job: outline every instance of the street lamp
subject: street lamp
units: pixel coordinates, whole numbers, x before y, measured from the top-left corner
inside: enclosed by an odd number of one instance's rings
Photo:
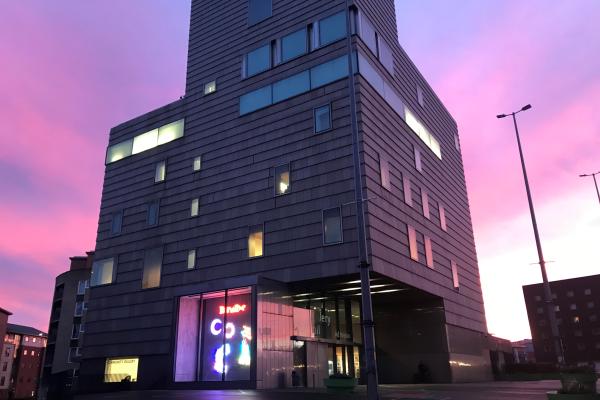
[[[542,276],[545,301],[549,318],[558,364],[563,364],[564,360],[563,351],[558,328],[550,287],[548,280],[542,249],[530,188],[518,129],[516,117],[516,114],[531,109],[531,105],[529,104],[517,111],[509,114],[501,114],[496,117],[500,119],[510,116],[512,116],[514,124],[517,141],[523,174],[530,211],[536,244]]]
[[[596,190],[598,197],[600,203],[600,192],[596,178],[597,177],[595,176],[600,174],[600,171],[598,171],[598,172],[590,174],[582,174],[578,176],[583,177],[593,177],[594,182],[595,184]]]

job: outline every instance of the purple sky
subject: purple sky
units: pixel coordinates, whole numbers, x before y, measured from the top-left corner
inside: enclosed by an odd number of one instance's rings
[[[578,173],[600,171],[600,30],[600,3],[596,0],[486,0],[397,0],[399,40],[459,123],[490,333],[516,340],[530,335],[520,286],[540,280],[534,243],[511,121],[494,118],[530,102],[535,108],[520,115],[520,126],[540,228],[551,279],[599,273],[600,209],[591,180],[578,179]],[[68,257],[94,248],[104,164],[103,160],[110,127],[177,99],[183,94],[189,18],[189,0],[61,0],[53,1],[0,1],[0,150],[0,306],[13,311],[12,321],[46,330],[54,277],[68,268]]]

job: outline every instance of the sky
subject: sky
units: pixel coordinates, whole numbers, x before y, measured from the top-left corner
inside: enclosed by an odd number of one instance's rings
[[[530,103],[534,107],[518,117],[541,237],[550,280],[600,273],[600,208],[592,180],[579,178],[579,174],[600,170],[600,35],[600,2],[593,0],[396,0],[399,41],[458,122],[476,241],[489,332],[515,341],[530,336],[521,287],[541,280],[512,121],[495,119],[495,114],[508,113]],[[104,167],[104,156],[110,127],[178,99],[184,93],[190,0],[65,0],[33,1],[0,1],[0,247],[0,307],[13,311],[10,321],[46,330],[55,276],[68,269],[70,257],[94,248]]]

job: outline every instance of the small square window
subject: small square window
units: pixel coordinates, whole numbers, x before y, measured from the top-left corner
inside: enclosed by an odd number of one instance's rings
[[[570,298],[574,297],[574,292],[572,291],[567,291],[566,295],[568,295],[566,296]]]
[[[591,289],[585,289],[584,292],[585,295],[591,295]]]
[[[343,234],[341,212],[341,208],[337,207],[335,208],[329,209],[322,211],[323,234],[323,238],[324,244],[330,244],[341,243],[343,240]]]
[[[196,250],[194,249],[188,251],[187,262],[187,268],[190,269],[194,269],[196,265]]]
[[[122,230],[123,212],[124,211],[121,211],[117,212],[112,215],[111,226],[111,234],[115,235],[120,234]]]
[[[571,304],[570,306],[570,310],[577,310],[577,305],[575,304]]]
[[[263,256],[264,250],[264,225],[261,224],[250,227],[249,231],[248,240],[248,257],[251,258],[259,257]]]
[[[541,296],[535,296],[535,300],[536,302],[540,302],[541,300]]]
[[[422,166],[421,153],[420,149],[415,146],[414,150],[415,164],[415,168],[418,170],[416,171],[422,172]]]
[[[191,217],[195,217],[199,215],[199,200],[198,198],[194,198],[191,202],[190,213],[191,211]]]
[[[202,157],[200,156],[198,156],[194,158],[193,163],[193,171],[200,171],[202,167]]]
[[[559,305],[555,305],[554,309],[556,313],[557,312],[560,312],[560,307]]]
[[[164,161],[160,161],[160,162],[156,164],[155,175],[154,181],[156,183],[164,181],[166,176],[166,162]]]
[[[107,258],[109,259],[96,260],[93,262],[90,281],[90,286],[92,287],[102,285],[109,284],[113,282],[115,270],[114,267],[114,258]]]
[[[314,125],[315,133],[321,133],[329,130],[332,128],[331,115],[331,107],[328,103],[328,105],[322,106],[314,109]]]
[[[428,194],[423,188],[421,191],[423,214],[427,219],[430,219],[430,214],[429,201]]]
[[[537,309],[537,313],[539,314],[543,314],[544,312],[544,308],[542,307],[538,307]]]
[[[288,194],[291,190],[291,186],[290,165],[286,164],[275,168],[275,195],[281,195]]]
[[[595,303],[593,302],[588,302],[587,305],[588,309],[593,309],[595,307]]]
[[[150,226],[154,226],[158,224],[159,214],[159,201],[154,201],[147,204],[147,225]]]
[[[204,85],[204,94],[207,95],[214,93],[217,89],[217,85],[216,80],[212,80],[214,81],[209,82]]]

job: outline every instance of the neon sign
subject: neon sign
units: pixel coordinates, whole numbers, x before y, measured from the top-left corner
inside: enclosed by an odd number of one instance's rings
[[[224,315],[227,310],[227,314],[235,314],[246,311],[247,305],[245,304],[239,305],[241,304],[234,304],[236,305],[224,307],[223,305],[219,306],[219,315]]]
[[[210,326],[210,330],[212,334],[216,336],[222,333],[223,322],[218,317],[211,322]],[[226,331],[225,335],[227,339],[231,339],[235,334],[235,326],[233,323],[229,322],[226,325]]]

